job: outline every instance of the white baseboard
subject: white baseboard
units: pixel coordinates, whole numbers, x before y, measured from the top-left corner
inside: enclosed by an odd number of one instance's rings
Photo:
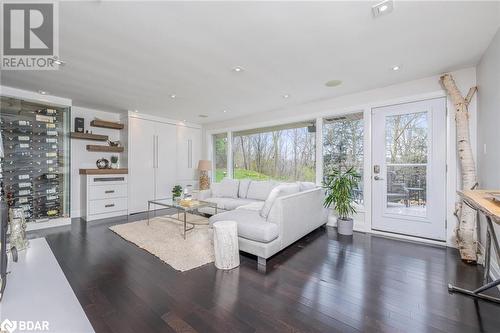
[[[71,218],[59,218],[57,219],[52,219],[46,222],[33,222],[27,223],[27,226],[26,231],[38,230],[47,228],[56,227],[67,225],[71,225]]]
[[[361,223],[356,223],[358,222],[354,221],[353,230],[355,231],[362,232],[366,232],[364,223],[360,222]],[[337,227],[337,222],[335,219],[335,221],[331,223],[329,222],[325,225],[332,227]]]

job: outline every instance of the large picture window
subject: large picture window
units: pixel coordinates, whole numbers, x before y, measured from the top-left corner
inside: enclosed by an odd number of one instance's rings
[[[359,204],[363,204],[363,143],[364,137],[363,112],[337,117],[328,118],[324,120],[323,129],[323,172],[326,177],[334,168],[343,170],[344,171],[352,167],[361,175],[359,186],[355,191],[355,201]]]
[[[242,131],[233,133],[233,179],[251,179],[258,180],[273,179],[281,181],[315,181],[315,122],[311,121],[279,126]]]
[[[213,135],[213,147],[215,172],[215,176],[214,181],[219,183],[223,178],[227,176],[227,133],[219,134]]]

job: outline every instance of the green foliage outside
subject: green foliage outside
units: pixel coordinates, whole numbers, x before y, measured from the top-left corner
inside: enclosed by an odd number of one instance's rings
[[[293,179],[288,179],[287,177],[273,178],[267,175],[260,173],[256,171],[243,169],[237,167],[234,171],[233,179],[240,179],[263,180],[267,180],[272,179],[280,181],[293,181]],[[227,176],[226,169],[217,169],[216,172],[215,182],[220,182],[223,178]],[[307,176],[304,180],[311,181],[315,181],[315,170],[311,169],[309,170],[305,170],[301,171]]]

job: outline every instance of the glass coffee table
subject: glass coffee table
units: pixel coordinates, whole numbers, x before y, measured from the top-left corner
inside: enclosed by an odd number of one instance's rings
[[[217,204],[215,203],[208,202],[194,199],[190,200],[183,200],[181,201],[170,198],[163,198],[165,199],[148,200],[147,224],[148,226],[150,222],[150,218],[151,206],[155,205],[167,208],[173,208],[177,209],[177,218],[170,216],[169,217],[178,221],[183,222],[184,228],[183,236],[186,240],[186,232],[194,229],[195,225],[207,224],[204,219],[199,222],[204,221],[204,223],[197,223],[194,221],[187,222],[187,214],[189,213],[193,214],[197,213],[198,209],[205,207],[210,207],[215,209],[215,214],[217,214]],[[192,225],[189,228],[188,225]]]

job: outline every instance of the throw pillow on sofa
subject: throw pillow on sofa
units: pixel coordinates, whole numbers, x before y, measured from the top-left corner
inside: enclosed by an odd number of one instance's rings
[[[281,184],[272,189],[267,199],[266,200],[262,209],[260,212],[260,216],[267,219],[273,205],[278,198],[292,194],[298,193],[300,192],[300,188],[298,184]]]
[[[240,197],[238,198],[246,198],[247,196],[248,189],[251,182],[251,180],[249,179],[243,179],[241,180],[240,180],[238,196]]]
[[[309,190],[314,189],[317,187],[315,183],[311,182],[300,182],[300,181],[296,183],[299,184],[300,188],[300,192]]]
[[[247,193],[246,198],[251,199],[265,201],[267,198],[273,187],[274,188],[276,184],[274,181],[251,181]]]
[[[225,178],[218,184],[218,188],[216,192],[212,192],[216,197],[233,198],[238,198],[239,182],[240,181],[232,179],[226,178]]]

